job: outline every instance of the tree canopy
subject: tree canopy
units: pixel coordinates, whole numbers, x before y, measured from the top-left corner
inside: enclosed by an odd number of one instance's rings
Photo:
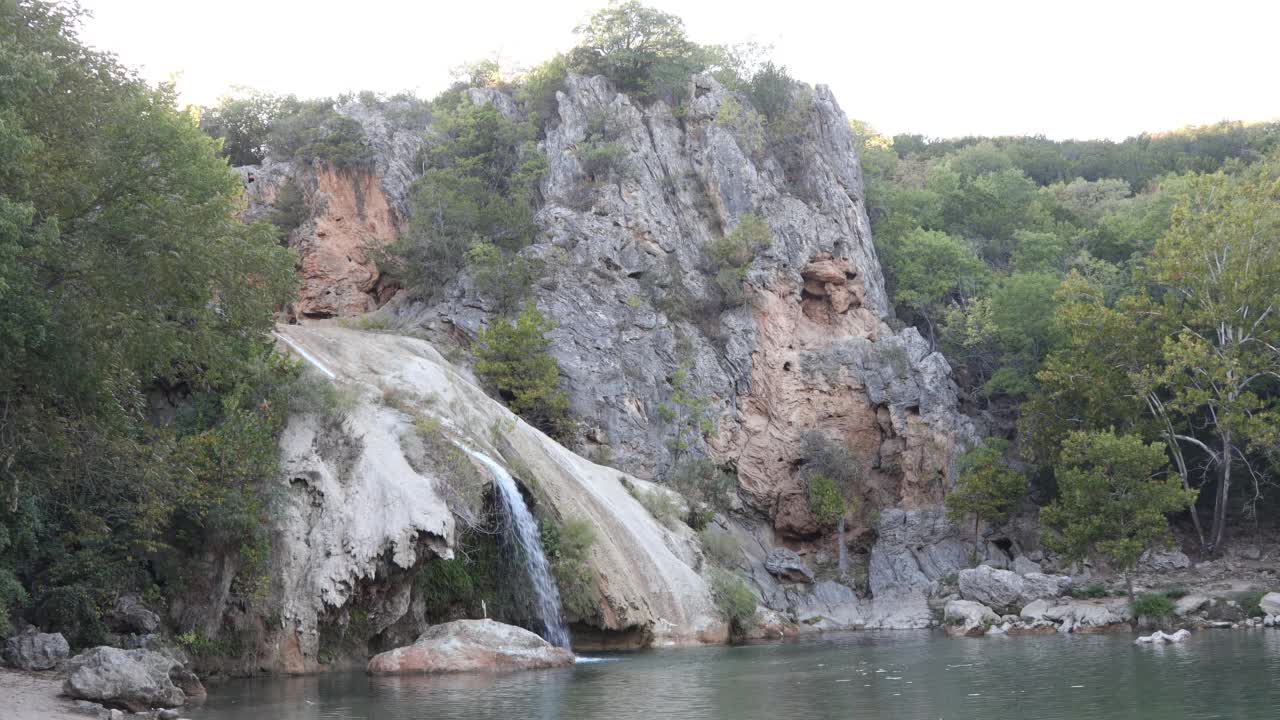
[[[0,587],[19,582],[27,599],[21,611],[81,642],[100,635],[99,612],[114,591],[160,585],[175,591],[181,578],[162,569],[164,555],[204,542],[252,547],[260,538],[255,480],[276,464],[273,434],[284,416],[269,401],[295,371],[273,359],[264,338],[277,308],[294,290],[293,259],[268,226],[246,226],[237,220],[240,184],[191,117],[176,110],[171,87],[150,88],[108,55],[87,48],[77,39],[78,10],[64,5],[31,0],[0,4],[0,479],[6,498],[0,509]],[[156,424],[150,410],[157,398],[182,398],[177,422]]]

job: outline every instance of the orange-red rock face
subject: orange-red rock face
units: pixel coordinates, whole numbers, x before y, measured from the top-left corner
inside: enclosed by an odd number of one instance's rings
[[[388,300],[393,290],[383,281],[381,273],[370,256],[372,251],[393,242],[398,236],[400,229],[397,216],[390,206],[376,176],[367,172],[337,172],[327,168],[316,171],[314,187],[306,196],[313,213],[311,230],[306,224],[296,232],[292,244],[298,250],[302,283],[294,309],[295,314],[310,317],[353,316],[373,310]]]
[[[838,344],[857,339],[872,347],[880,335],[889,331],[863,303],[863,285],[847,261],[822,254],[802,269],[803,286],[797,287],[782,280],[764,289],[753,302],[758,344],[753,357],[750,391],[739,397],[739,422],[729,422],[713,445],[718,456],[736,461],[741,492],[749,504],[772,515],[776,530],[791,537],[812,537],[821,531],[808,508],[807,486],[799,475],[802,435],[810,429],[847,444],[865,464],[861,469],[862,492],[874,507],[921,505],[939,501],[953,438],[942,436],[926,422],[908,412],[894,420],[888,407],[872,403],[858,369],[839,364],[821,368],[816,360]]]

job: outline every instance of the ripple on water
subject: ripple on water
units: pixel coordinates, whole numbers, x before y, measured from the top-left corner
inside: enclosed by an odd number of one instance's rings
[[[240,681],[213,687],[208,705],[191,713],[196,720],[380,720],[544,718],[634,720],[653,718],[807,720],[901,718],[945,718],[949,720],[1118,720],[1122,719],[1197,720],[1209,718],[1274,719],[1280,699],[1280,630],[1198,633],[1177,647],[1134,646],[1130,635],[954,639],[926,632],[858,633],[775,644],[663,650],[584,657],[573,668],[503,675],[467,675],[369,678],[361,673]]]

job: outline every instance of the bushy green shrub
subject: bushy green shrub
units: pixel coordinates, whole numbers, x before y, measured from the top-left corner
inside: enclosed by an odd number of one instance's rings
[[[593,181],[598,182],[621,176],[625,171],[628,154],[625,147],[617,142],[587,141],[579,144],[577,154],[578,160],[583,170]]]
[[[706,67],[705,50],[688,40],[680,17],[632,1],[614,2],[592,15],[588,22],[575,30],[582,38],[581,44],[569,54],[569,65],[575,71],[587,75],[600,74],[606,76],[620,91],[641,99],[663,99],[676,104],[686,95],[689,75]]]
[[[1172,615],[1174,611],[1174,602],[1163,593],[1142,593],[1134,601],[1131,608],[1134,615],[1140,617],[1160,618]]]
[[[738,480],[734,474],[706,458],[686,458],[674,464],[668,476],[668,484],[687,499],[690,509],[685,521],[696,530],[701,530],[716,512],[725,512],[731,507]]]
[[[770,122],[783,117],[791,107],[794,90],[796,83],[788,73],[785,67],[777,65],[771,61],[765,61],[748,82],[747,93],[753,107]]]
[[[484,387],[501,400],[515,413],[553,437],[564,438],[570,430],[567,395],[559,387],[559,367],[549,351],[551,341],[546,336],[554,327],[531,302],[513,322],[500,318],[480,333],[475,346],[476,363],[475,370]]]
[[[375,255],[380,267],[420,294],[434,296],[460,271],[468,266],[468,253],[477,243],[486,242],[508,257],[530,244],[536,230],[532,215],[540,180],[546,171],[546,158],[532,143],[537,130],[530,123],[507,120],[491,104],[477,105],[460,95],[447,93],[434,101],[433,139],[422,155],[426,169],[412,189],[410,227],[397,241]]]
[[[1069,592],[1073,597],[1085,599],[1094,599],[1107,597],[1109,593],[1105,585],[1101,583],[1092,583],[1088,585],[1080,588],[1072,588]]]
[[[1260,617],[1265,615],[1260,605],[1261,599],[1267,594],[1266,591],[1248,591],[1236,594],[1235,599],[1245,612],[1247,616],[1254,617]]]
[[[745,298],[743,286],[748,268],[757,255],[773,243],[773,235],[766,220],[756,215],[749,214],[743,216],[732,231],[712,241],[706,249],[708,259],[715,274],[715,282],[721,293],[725,306],[740,305]]]
[[[821,525],[830,526],[836,523],[845,513],[846,507],[840,491],[834,481],[824,475],[816,474],[808,476],[808,503],[810,511],[814,517]]]
[[[272,125],[289,105],[290,99],[259,92],[252,91],[239,95],[222,97],[216,106],[201,109],[199,120],[200,129],[223,142],[221,152],[233,166],[258,165],[265,159],[267,138]]]
[[[545,128],[547,124],[558,115],[558,102],[555,94],[563,89],[568,72],[568,59],[562,54],[558,54],[550,60],[531,69],[520,78],[516,96],[526,110],[532,114],[540,128]]]
[[[423,601],[425,611],[430,618],[439,621],[449,617],[455,606],[471,604],[476,592],[476,587],[465,559],[461,558],[437,559],[424,563],[414,577],[414,589],[417,596]]]
[[[317,159],[335,170],[367,170],[372,168],[375,159],[374,152],[359,122],[337,112],[333,101],[328,99],[306,101],[288,100],[272,125],[266,144],[274,156],[294,159],[298,163],[308,164]]]
[[[681,520],[681,504],[668,493],[661,490],[642,491],[631,486],[630,491],[651,516],[669,528],[675,528]]]
[[[472,245],[466,253],[467,267],[481,296],[492,300],[497,311],[503,314],[512,311],[527,297],[533,285],[542,274],[542,264],[521,254],[505,253],[495,245],[487,241],[481,241]]]
[[[551,566],[550,570],[557,583],[563,608],[568,617],[580,619],[594,617],[598,612],[598,597],[595,572],[589,561],[590,550],[595,541],[595,529],[589,521],[578,519],[570,519],[558,524],[544,519],[540,524],[542,544]]]
[[[268,220],[278,228],[282,236],[286,236],[309,218],[311,211],[295,178],[291,177],[279,188]]]
[[[716,567],[710,574],[710,588],[720,616],[730,625],[732,634],[741,635],[756,625],[757,600],[745,581],[733,573]]]
[[[715,565],[726,568],[732,568],[737,566],[741,558],[741,548],[735,537],[731,533],[705,528],[699,532],[699,541],[705,556]]]

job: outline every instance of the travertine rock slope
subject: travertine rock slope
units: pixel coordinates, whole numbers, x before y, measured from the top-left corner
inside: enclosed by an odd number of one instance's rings
[[[538,221],[542,234],[527,253],[545,260],[550,275],[535,288],[538,307],[556,323],[554,348],[577,416],[587,422],[580,450],[607,445],[616,466],[643,477],[661,478],[684,448],[737,466],[743,500],[786,537],[807,538],[818,532],[798,476],[800,435],[811,428],[852,445],[862,460],[869,508],[930,506],[940,502],[958,440],[972,433],[958,412],[948,364],[912,328],[895,332],[888,324],[888,302],[865,211],[860,166],[846,117],[827,88],[796,87],[789,134],[780,141],[745,100],[708,77],[693,78],[690,101],[679,117],[662,102],[644,108],[612,90],[604,78],[570,77],[542,146],[549,164]],[[774,240],[750,265],[745,303],[727,306],[720,302],[706,248],[750,214],[766,219]],[[448,300],[428,309],[407,307],[403,310],[428,327],[473,333],[492,316],[464,279],[453,286]],[[601,135],[625,148],[624,168],[604,178],[589,178],[579,160],[583,148]],[[682,400],[704,400],[705,409]]]

